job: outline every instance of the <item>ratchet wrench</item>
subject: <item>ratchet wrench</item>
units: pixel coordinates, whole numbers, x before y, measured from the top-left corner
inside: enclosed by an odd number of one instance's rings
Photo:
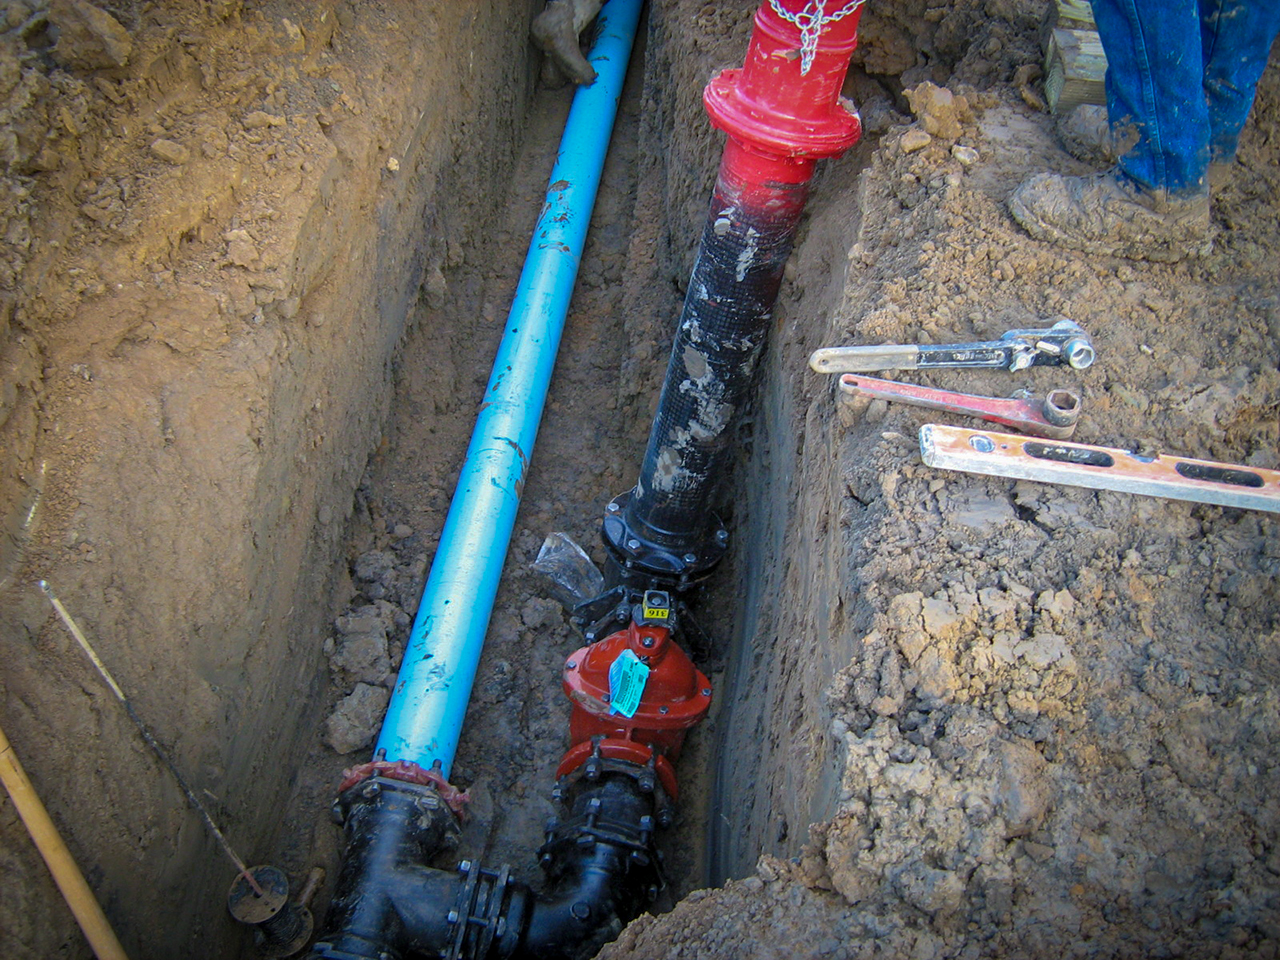
[[[1095,352],[1088,334],[1074,321],[1063,319],[1043,329],[1014,329],[1003,334],[999,340],[945,345],[898,344],[833,347],[818,349],[810,356],[810,365],[815,372],[827,374],[901,369],[920,369],[937,367],[1004,368],[1016,372],[1034,365],[1067,365],[1079,371],[1089,367],[1095,359]]]
[[[1081,409],[1080,397],[1071,391],[1063,389],[1053,390],[1041,399],[1006,399],[978,396],[846,373],[840,379],[840,389],[848,395],[882,399],[932,409],[973,416],[1008,427],[1028,435],[1051,439],[1067,439],[1073,434]]]

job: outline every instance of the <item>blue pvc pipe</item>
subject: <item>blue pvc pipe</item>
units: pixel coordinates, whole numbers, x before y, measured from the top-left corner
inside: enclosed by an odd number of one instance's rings
[[[597,41],[588,57],[599,76],[591,86],[578,88],[563,134],[556,163],[454,495],[376,747],[388,761],[407,760],[428,769],[439,760],[445,778],[450,773],[529,464],[611,134],[643,0],[608,0],[601,11]]]

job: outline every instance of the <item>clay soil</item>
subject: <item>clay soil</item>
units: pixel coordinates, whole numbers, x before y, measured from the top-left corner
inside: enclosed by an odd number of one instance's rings
[[[965,342],[1071,317],[1093,335],[1094,366],[901,377],[995,397],[1067,387],[1082,395],[1081,442],[1280,468],[1280,54],[1273,55],[1230,182],[1214,196],[1214,253],[1172,267],[1064,251],[1027,238],[1005,210],[1007,196],[1032,171],[1088,172],[1059,148],[1035,82],[1041,2],[894,0],[869,6],[848,85],[867,129],[859,148],[820,167],[786,280],[726,502],[734,552],[698,602],[715,640],[696,656],[716,687],[716,707],[681,755],[682,817],[665,839],[671,886],[601,957],[1275,957],[1280,946],[1280,695],[1280,531],[1269,513],[949,472],[922,465],[917,427],[949,418],[880,402],[855,407],[806,365],[812,349],[839,343]],[[0,521],[0,723],[133,956],[252,956],[250,940],[222,907],[233,871],[34,586],[47,577],[243,857],[303,876],[316,864],[329,871],[314,906],[323,915],[341,843],[326,810],[343,768],[366,759],[437,539],[573,92],[540,87],[527,24],[541,4],[238,2],[203,4],[16,0],[0,13]],[[633,484],[720,150],[698,102],[707,77],[742,60],[754,2],[652,1],[634,61],[453,778],[473,796],[460,852],[532,879],[568,719],[558,671],[579,640],[529,567],[546,532],[565,531],[599,557],[596,529],[605,501]],[[0,945],[13,957],[90,956],[7,798],[0,805]]]

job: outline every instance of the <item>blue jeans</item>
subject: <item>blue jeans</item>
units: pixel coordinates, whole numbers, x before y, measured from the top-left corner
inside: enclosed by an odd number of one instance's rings
[[[1119,134],[1133,127],[1139,133],[1136,145],[1118,161],[1119,173],[1144,190],[1180,199],[1206,194],[1208,163],[1232,160],[1275,37],[1280,30],[1280,0],[1091,0],[1100,39],[1107,57],[1106,89],[1109,121]]]

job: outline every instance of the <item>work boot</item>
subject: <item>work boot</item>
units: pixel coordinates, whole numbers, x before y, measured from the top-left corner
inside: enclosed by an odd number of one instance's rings
[[[1032,237],[1087,252],[1170,263],[1187,257],[1206,255],[1212,247],[1208,194],[1188,199],[1161,198],[1118,181],[1114,174],[1074,177],[1042,172],[1023,182],[1009,199],[1009,208],[1014,218]]]
[[[1137,143],[1138,135],[1136,128],[1131,126],[1117,135],[1110,124],[1106,107],[1088,104],[1083,104],[1060,116],[1056,125],[1056,132],[1063,149],[1077,160],[1101,168],[1108,168],[1114,165],[1121,155]]]
[[[1109,122],[1107,110],[1104,106],[1083,104],[1060,116],[1056,125],[1056,132],[1063,149],[1074,158],[1084,163],[1100,168],[1111,168],[1138,140],[1137,128],[1130,126],[1116,130]],[[1211,163],[1208,169],[1208,182],[1210,190],[1215,193],[1228,185],[1234,173],[1235,157]]]
[[[594,17],[602,4],[601,0],[552,0],[532,23],[531,33],[536,43],[547,55],[551,63],[565,76],[577,84],[588,85],[596,80],[597,73],[583,55],[579,45],[579,34]]]

